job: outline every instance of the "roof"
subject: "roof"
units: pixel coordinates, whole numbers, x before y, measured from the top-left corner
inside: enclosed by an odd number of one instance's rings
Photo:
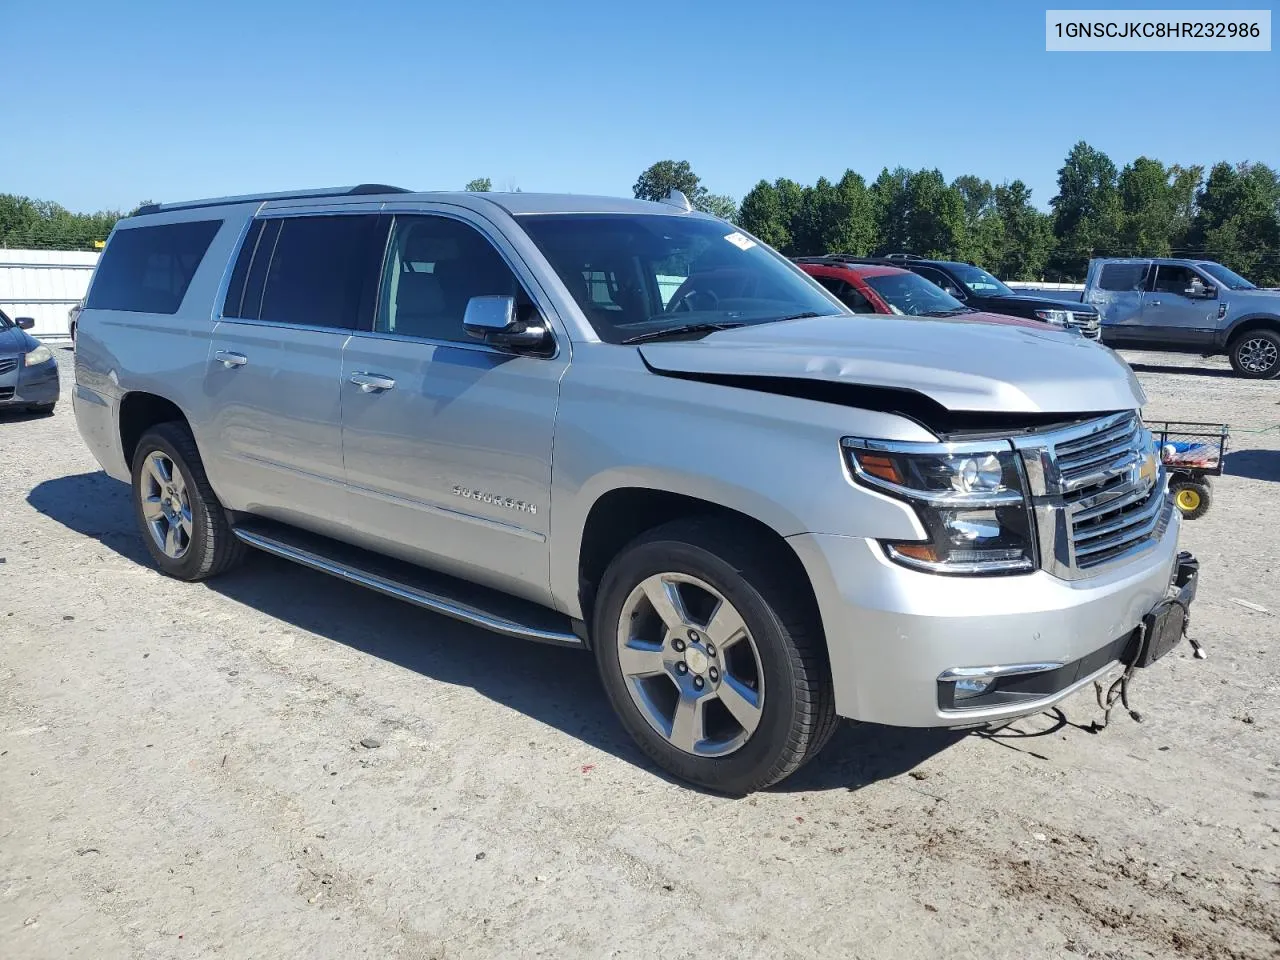
[[[795,258],[795,262],[803,269],[806,266],[819,266],[839,270],[848,270],[860,276],[867,277],[895,275],[911,272],[904,268],[872,258],[859,258],[843,255],[832,255],[828,256],[804,257]]]
[[[134,216],[144,216],[172,211],[249,204],[273,206],[291,206],[302,200],[343,202],[355,197],[368,201],[407,202],[417,201],[454,203],[476,209],[493,204],[513,215],[563,213],[616,213],[686,215],[705,216],[698,213],[688,214],[680,207],[671,204],[624,198],[572,194],[445,191],[418,192],[382,184],[362,184],[351,187],[338,187],[233,196],[148,205],[139,209]]]

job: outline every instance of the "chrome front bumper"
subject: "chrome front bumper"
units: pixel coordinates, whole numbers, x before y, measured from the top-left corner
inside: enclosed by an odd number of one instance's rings
[[[835,686],[837,711],[844,717],[908,727],[951,727],[975,725],[1035,713],[1067,697],[1113,665],[1145,615],[1164,597],[1176,567],[1179,517],[1174,513],[1159,539],[1137,557],[1085,579],[1065,580],[1042,571],[1017,576],[949,577],[913,571],[891,562],[875,540],[808,534],[788,538],[810,575],[823,621]],[[958,708],[947,705],[940,679],[950,671],[1033,666],[1074,671],[1056,679],[1067,684],[1041,696],[991,706]]]

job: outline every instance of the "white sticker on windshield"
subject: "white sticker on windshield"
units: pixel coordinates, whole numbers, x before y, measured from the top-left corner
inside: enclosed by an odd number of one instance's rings
[[[757,246],[756,242],[739,232],[734,232],[724,236],[726,240],[740,249],[745,251]]]

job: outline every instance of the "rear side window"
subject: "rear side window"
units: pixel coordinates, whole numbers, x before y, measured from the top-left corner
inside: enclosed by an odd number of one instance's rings
[[[379,218],[375,215],[332,215],[266,219],[255,223],[246,236],[229,284],[222,316],[303,325],[354,329],[357,325]]]
[[[1103,265],[1099,279],[1098,285],[1101,290],[1120,292],[1129,292],[1141,290],[1148,266],[1144,263],[1113,263]]]
[[[195,272],[223,221],[211,220],[175,223],[149,227],[136,227],[117,231],[103,254],[86,303],[86,308],[174,315],[179,309]]]

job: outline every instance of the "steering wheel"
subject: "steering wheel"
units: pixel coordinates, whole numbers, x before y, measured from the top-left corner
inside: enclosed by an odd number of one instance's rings
[[[692,312],[698,309],[692,302],[694,297],[708,297],[712,300],[709,309],[715,309],[720,299],[714,291],[709,289],[705,290],[692,289],[677,299],[669,306],[668,311],[672,313],[684,311]]]

